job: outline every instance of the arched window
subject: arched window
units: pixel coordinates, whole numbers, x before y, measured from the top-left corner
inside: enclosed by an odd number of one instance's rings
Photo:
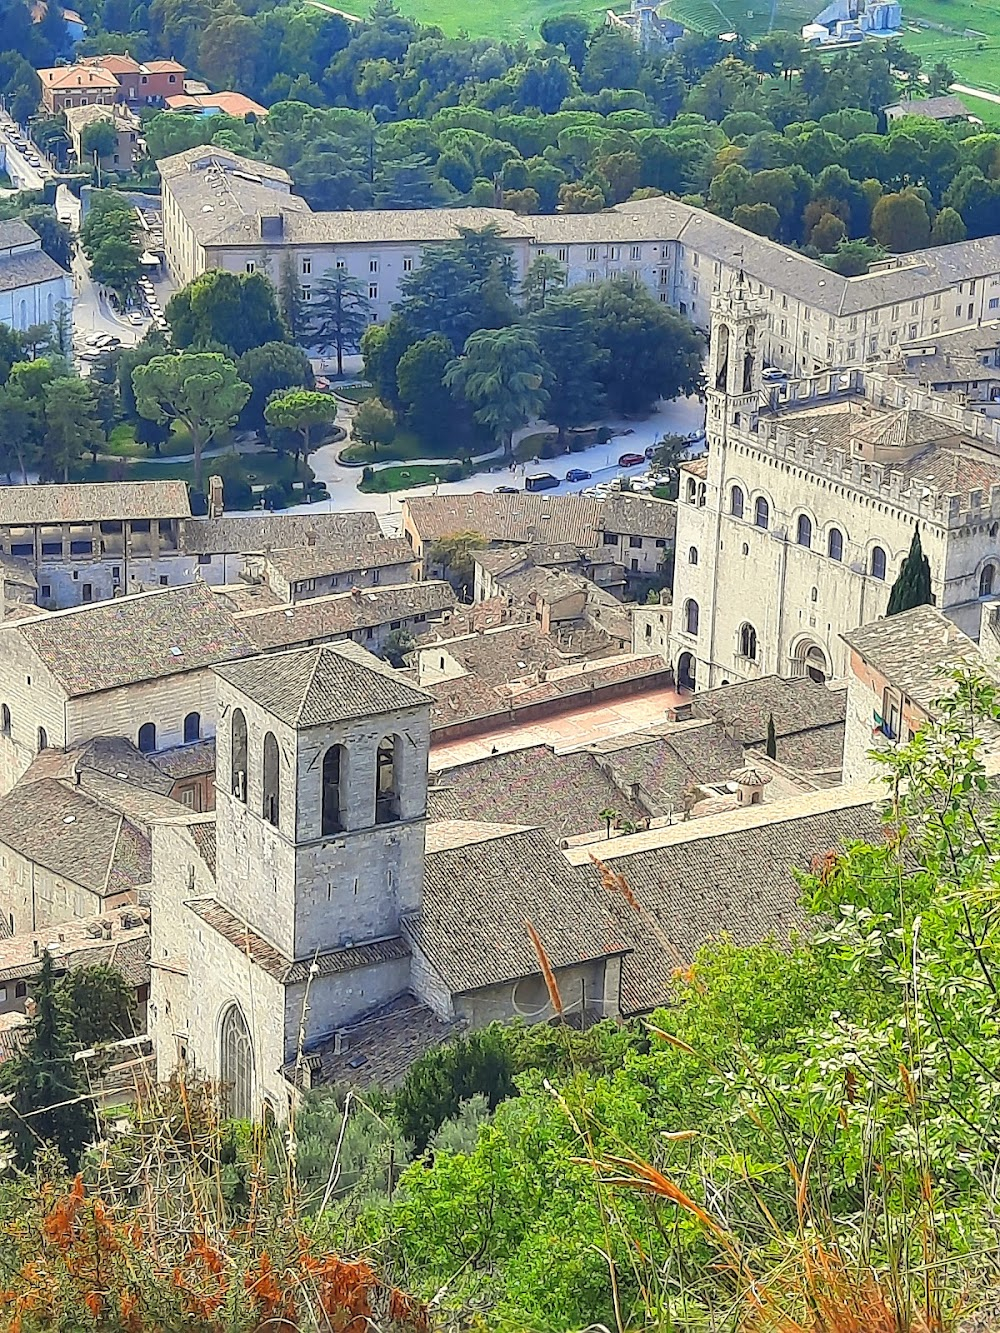
[[[804,514],[800,514],[797,521],[797,543],[801,546],[811,549],[812,533],[812,523],[809,517]]]
[[[156,748],[156,729],[155,724],[151,722],[147,722],[140,727],[138,734],[138,747],[141,752],[146,753],[152,753]]]
[[[5,703],[0,708],[0,732],[8,737],[11,733],[11,716],[9,708]]]
[[[707,494],[706,482],[699,482],[697,489],[697,503],[698,507],[705,507]]]
[[[689,503],[694,503],[696,498],[697,486],[694,478],[689,477],[687,480],[687,485],[686,489],[687,499]]]
[[[185,743],[191,743],[200,740],[200,714],[196,712],[192,712],[185,716],[183,726],[183,738]]]
[[[979,597],[992,596],[994,588],[995,568],[994,564],[989,563],[984,566],[980,576],[979,585]]]
[[[688,554],[688,560],[690,565],[695,566],[698,564],[698,552],[696,546],[690,546]]]
[[[754,522],[757,527],[766,530],[769,525],[769,503],[765,497],[759,496],[756,501],[755,506],[755,515]]]
[[[324,754],[322,773],[322,823],[321,830],[324,835],[340,832],[344,827],[343,815],[341,801],[344,749],[339,745],[332,745]]]
[[[743,489],[739,486],[733,486],[731,493],[730,501],[731,509],[731,513],[733,517],[743,518],[744,514],[745,499]]]
[[[685,628],[687,633],[694,635],[698,634],[699,622],[699,605],[694,599],[688,599],[685,605]]]
[[[252,1113],[253,1052],[248,1027],[241,1011],[234,1003],[227,1011],[222,1023],[220,1038],[220,1080],[222,1087],[224,1112],[229,1119],[249,1119]]]
[[[392,822],[399,818],[399,800],[397,786],[396,757],[396,742],[394,737],[386,737],[379,744],[377,754],[376,793],[376,823],[380,824]]]
[[[810,599],[812,603],[816,603],[818,600],[818,589],[815,585],[811,588]]]
[[[242,710],[237,708],[233,712],[231,738],[231,786],[232,794],[245,804],[247,800],[248,745],[246,720]]]
[[[43,727],[39,727],[37,734],[37,749],[40,752],[48,748],[48,741],[46,729]]]
[[[749,623],[745,623],[740,627],[739,638],[739,651],[742,656],[756,661],[758,644],[757,639],[757,633],[754,627]]]
[[[264,737],[263,750],[262,795],[262,814],[264,819],[275,827],[279,825],[280,809],[280,784],[278,743],[273,733],[268,731]]]
[[[843,557],[843,536],[841,531],[835,527],[830,529],[828,537],[828,554],[831,559],[837,561],[841,561]]]
[[[870,562],[870,568],[871,576],[877,580],[884,581],[886,575],[887,559],[885,550],[879,546],[872,547]]]

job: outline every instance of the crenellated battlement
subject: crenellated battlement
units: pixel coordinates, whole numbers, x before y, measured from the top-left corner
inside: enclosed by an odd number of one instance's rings
[[[1000,470],[1000,421],[988,419],[929,392],[872,371],[855,370],[825,374],[789,383],[767,392],[768,407],[761,411],[754,443],[790,467],[798,467],[903,510],[922,520],[953,529],[1000,519],[1000,484],[963,493],[948,492],[918,479],[906,477],[901,469],[823,441],[823,416],[818,416],[816,426],[804,431],[801,422],[782,424],[782,415],[793,410],[797,412],[838,399],[858,405],[858,435],[865,429],[865,403],[884,414],[907,410],[929,414],[953,428],[942,433],[942,442],[955,434],[971,438],[983,452],[994,454]],[[901,453],[900,462],[914,455]]]

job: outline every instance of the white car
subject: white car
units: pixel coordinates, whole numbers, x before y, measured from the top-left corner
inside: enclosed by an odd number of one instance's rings
[[[132,312],[127,317],[130,324],[137,327],[142,327],[145,322],[144,317],[138,312]]]

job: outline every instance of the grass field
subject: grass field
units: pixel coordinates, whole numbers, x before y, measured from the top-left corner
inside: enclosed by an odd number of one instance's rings
[[[436,25],[451,36],[464,29],[472,36],[491,36],[512,41],[522,38],[537,42],[539,24],[548,16],[569,12],[574,12],[598,22],[607,10],[607,5],[595,5],[589,0],[514,0],[423,0],[398,0],[400,11],[424,23]]]

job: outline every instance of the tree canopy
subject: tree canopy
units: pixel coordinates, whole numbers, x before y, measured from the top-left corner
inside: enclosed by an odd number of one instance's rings
[[[237,273],[210,268],[170,298],[164,311],[175,347],[180,349],[197,348],[211,345],[224,347],[236,358],[251,349],[268,343],[286,341],[286,331],[279,309],[275,289],[264,273]]]

